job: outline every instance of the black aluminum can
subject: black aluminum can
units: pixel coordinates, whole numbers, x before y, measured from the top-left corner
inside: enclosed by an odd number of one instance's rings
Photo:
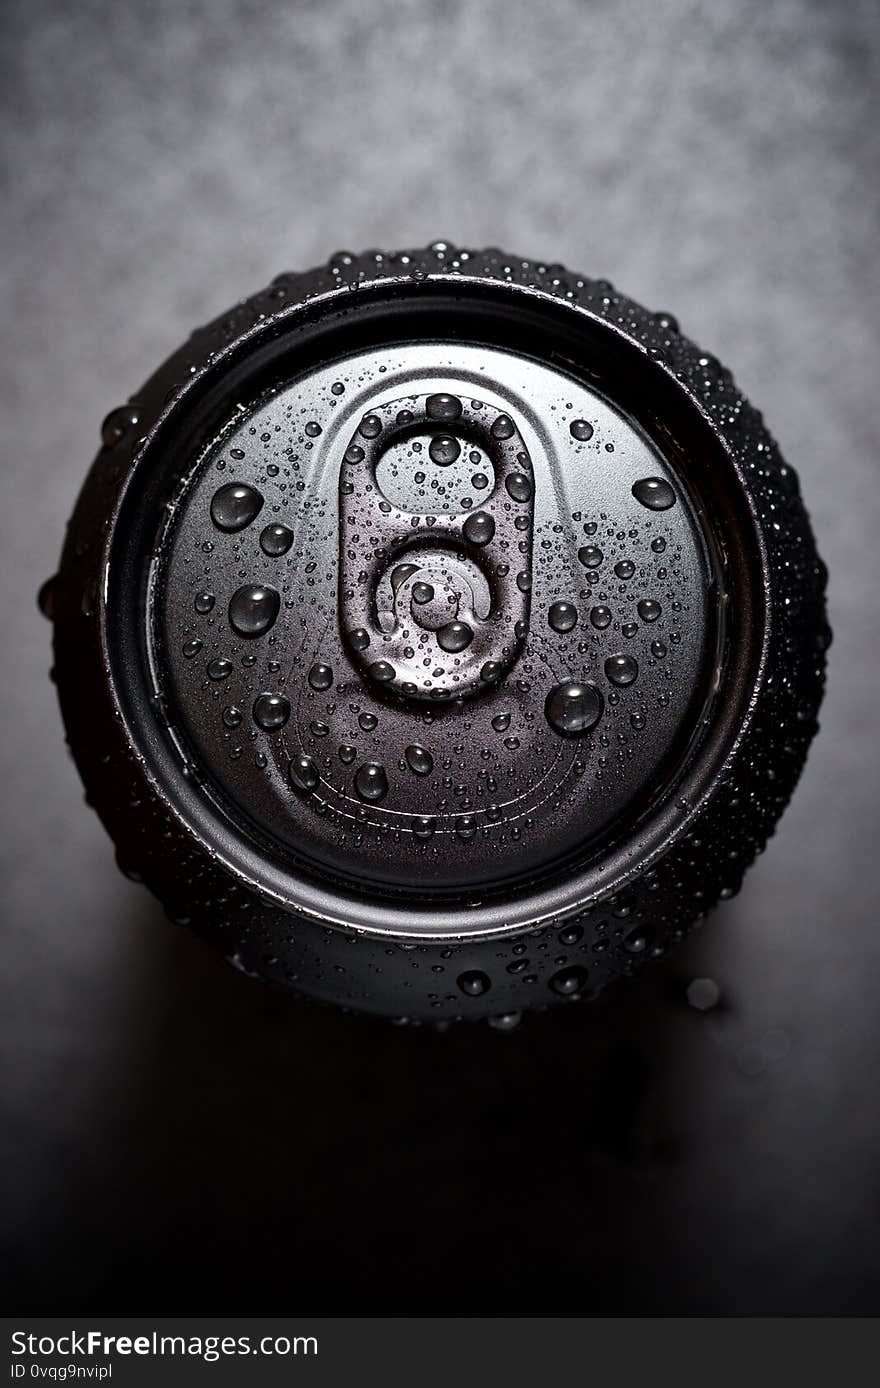
[[[150,886],[173,919],[200,932],[245,973],[350,1008],[427,1022],[484,1017],[511,1027],[522,1010],[585,997],[671,949],[720,897],[731,896],[788,802],[816,727],[828,641],[823,573],[793,471],[725,368],[682,335],[671,314],[648,312],[604,282],[505,254],[436,244],[422,251],[335,255],[323,268],[285,276],[193,335],[102,428],[102,443],[70,523],[59,571],[40,598],[54,625],[56,680],[68,738],[90,800],[115,842],[121,867]]]

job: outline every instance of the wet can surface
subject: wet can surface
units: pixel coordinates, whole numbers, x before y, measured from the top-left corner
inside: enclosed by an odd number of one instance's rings
[[[345,1007],[426,1021],[484,1017],[510,1027],[523,1009],[584,997],[670,950],[720,896],[731,895],[789,799],[815,729],[828,642],[823,575],[794,473],[724,367],[685,338],[670,315],[648,313],[605,283],[492,251],[467,253],[440,242],[424,251],[338,255],[318,271],[287,276],[200,331],[103,425],[102,446],[74,512],[58,575],[43,591],[55,628],[56,676],[65,725],[89,798],[114,838],[122,867],[152,887],[172,917],[208,938],[245,972]]]

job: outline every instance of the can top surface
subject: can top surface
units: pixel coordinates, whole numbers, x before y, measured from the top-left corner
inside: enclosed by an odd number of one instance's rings
[[[687,479],[630,415],[588,381],[512,347],[439,339],[382,345],[320,362],[250,399],[193,459],[160,547],[149,617],[167,708],[199,765],[242,819],[255,826],[281,861],[292,855],[354,892],[371,888],[428,898],[514,888],[599,849],[608,835],[632,823],[675,772],[709,697],[719,649],[719,574],[711,539],[698,519]]]

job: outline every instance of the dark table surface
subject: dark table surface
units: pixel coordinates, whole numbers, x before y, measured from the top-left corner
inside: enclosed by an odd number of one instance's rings
[[[871,2],[561,3],[351,0],[269,5],[175,0],[139,6],[12,2],[4,6],[1,140],[4,148],[2,621],[2,1212],[9,1308],[395,1312],[864,1312],[878,1309],[880,942],[877,915],[880,436],[878,11]],[[307,266],[340,246],[407,245],[441,236],[466,245],[496,243],[613,279],[628,294],[678,315],[685,330],[731,365],[798,470],[830,575],[834,644],[821,732],[790,811],[740,895],[651,978],[501,1035],[484,1030],[409,1031],[292,1003],[236,976],[115,871],[110,843],[83,802],[48,679],[49,636],[32,596],[55,565],[66,518],[97,443],[97,425],[194,326],[281,270]],[[703,1013],[687,1005],[687,983],[708,976],[721,988],[719,1006]]]

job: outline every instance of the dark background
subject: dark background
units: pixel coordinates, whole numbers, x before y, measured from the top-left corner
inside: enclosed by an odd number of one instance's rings
[[[735,0],[715,4],[338,0],[302,4],[7,2],[2,5],[3,252],[0,723],[2,730],[2,1264],[8,1310],[421,1312],[873,1313],[880,1293],[879,935],[877,926],[878,574],[880,13],[875,3]],[[236,976],[115,871],[110,842],[83,803],[48,679],[50,633],[32,597],[56,563],[65,521],[96,445],[98,424],[190,330],[281,270],[305,267],[341,247],[409,245],[441,236],[565,262],[679,317],[685,330],[731,365],[799,471],[830,575],[834,644],[822,731],[783,827],[741,891],[672,962],[598,1002],[523,1023],[518,1032],[405,1030],[292,1003]],[[706,1013],[687,1004],[689,981],[715,979],[722,1000]]]

